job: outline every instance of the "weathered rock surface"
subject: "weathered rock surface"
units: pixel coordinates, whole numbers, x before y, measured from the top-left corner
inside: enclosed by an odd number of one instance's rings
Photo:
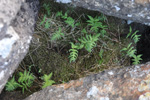
[[[0,92],[1,92],[8,79],[12,74],[26,54],[28,50],[31,38],[32,38],[32,34],[34,30],[35,20],[35,16],[37,16],[37,11],[38,11],[37,7],[38,3],[38,0],[0,0]]]
[[[98,74],[91,75],[87,77],[79,79],[80,80],[70,81],[69,83],[53,86],[48,87],[40,91],[33,94],[24,100],[150,100],[150,62],[146,64],[145,64],[128,67],[120,68],[111,70],[107,70]]]
[[[103,13],[107,15],[118,17],[122,19],[124,19],[134,21],[136,22],[145,24],[150,26],[150,0],[56,0],[57,2],[68,3],[69,3],[75,6],[86,8],[86,9],[98,11]]]

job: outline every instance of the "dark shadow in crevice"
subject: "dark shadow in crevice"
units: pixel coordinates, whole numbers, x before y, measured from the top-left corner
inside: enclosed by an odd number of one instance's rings
[[[141,35],[140,40],[137,44],[136,49],[137,47],[137,55],[142,54],[142,57],[143,61],[142,59],[141,63],[145,63],[149,61],[150,61],[150,26],[148,26],[141,24],[134,23],[130,26],[132,26],[133,30],[134,31],[138,30],[139,32],[137,33]]]

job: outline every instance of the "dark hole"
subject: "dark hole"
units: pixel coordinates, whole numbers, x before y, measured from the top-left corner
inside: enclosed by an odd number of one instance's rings
[[[141,35],[140,40],[137,44],[136,48],[137,46],[137,52],[138,56],[140,54],[142,54],[142,59],[144,59],[140,62],[143,63],[150,61],[150,26],[142,25],[144,24],[139,24],[135,23],[134,25],[133,23],[133,30],[136,31],[134,30],[139,30],[139,33],[137,33]]]

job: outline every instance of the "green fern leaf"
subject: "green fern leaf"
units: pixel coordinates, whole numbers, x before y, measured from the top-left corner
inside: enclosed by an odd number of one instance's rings
[[[69,50],[70,54],[69,59],[70,57],[70,63],[73,62],[75,62],[76,58],[77,60],[78,54],[78,50],[76,49],[80,49],[84,46],[82,45],[78,46],[80,45],[75,45],[75,44],[71,42],[70,45],[71,43],[71,48],[73,48]]]
[[[42,87],[43,88],[47,88],[45,87],[50,86],[56,82],[52,80],[50,80],[45,82],[44,83]]]
[[[133,48],[135,47],[133,47],[129,48],[129,50],[127,51],[127,55],[130,57],[133,57],[135,55],[136,51],[137,50]]]
[[[62,16],[61,16],[63,19],[67,19],[68,17],[68,12],[64,12],[66,13]]]
[[[142,35],[138,35],[136,34],[140,31],[135,31],[132,35],[131,34],[132,33],[132,29],[131,26],[128,34],[126,38],[127,38],[131,35],[131,36],[131,40],[132,38],[135,44],[136,43],[140,40],[140,36]]]
[[[52,80],[50,80],[52,76],[52,73],[48,74],[50,75],[43,74],[45,75],[41,78],[44,80],[42,88],[47,88],[45,87],[50,86],[56,82]]]
[[[87,32],[85,28],[81,31],[81,33],[86,34],[87,34]]]
[[[56,17],[63,16],[62,11],[60,11],[56,13]]]
[[[46,19],[46,15],[44,15],[43,19],[40,24],[41,25],[43,25]]]
[[[70,63],[75,61],[77,58],[78,54],[78,50],[74,49],[71,49],[69,50],[70,54],[69,59],[70,57]]]
[[[107,26],[102,24],[102,22],[100,22],[100,18],[96,17],[94,18],[90,16],[88,16],[89,20],[87,21],[89,26],[91,26],[90,30],[93,31],[97,33],[99,30],[100,29],[104,30],[102,31],[104,35],[105,32],[103,31],[108,28],[107,27]]]
[[[20,85],[15,81],[15,77],[14,77],[9,81],[7,82],[6,87],[7,92],[8,91],[12,91],[19,87]]]
[[[45,24],[45,28],[48,29],[50,26],[50,19],[48,19]]]
[[[19,73],[19,77],[18,82],[20,83],[27,82],[29,80],[34,80],[34,77],[32,73],[28,72],[25,70],[24,73],[20,72]]]
[[[65,22],[70,26],[71,26],[73,29],[75,25],[74,24],[75,22],[73,18],[72,17],[68,17]]]
[[[57,32],[53,34],[51,38],[51,41],[57,40],[62,38],[64,35],[65,34],[61,32],[62,30],[60,26],[58,31],[55,31]]]
[[[96,44],[97,40],[98,42],[98,36],[99,38],[100,34],[98,34],[91,36],[92,35],[87,35],[81,39],[78,40],[82,43],[80,44],[83,44],[85,48],[88,52],[91,52],[94,46],[95,48]]]
[[[44,2],[43,6],[46,11],[47,11],[47,15],[49,16],[50,14],[51,8],[50,10],[50,5],[45,3]]]
[[[32,73],[28,72],[25,70],[24,73],[20,72],[19,73],[19,77],[18,82],[19,82],[21,86],[19,87],[22,87],[22,91],[24,94],[24,89],[28,90],[28,87],[31,87],[34,80],[35,79]]]
[[[143,55],[136,55],[138,56],[134,55],[132,60],[134,65],[139,64],[142,59],[141,56]]]
[[[131,25],[130,27],[129,32],[126,38],[127,38],[131,35],[132,31]]]

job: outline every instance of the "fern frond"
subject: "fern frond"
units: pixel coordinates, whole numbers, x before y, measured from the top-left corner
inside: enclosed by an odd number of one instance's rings
[[[69,50],[70,54],[69,56],[70,60],[70,64],[71,62],[75,62],[76,58],[77,60],[78,54],[78,50],[76,49],[80,49],[84,46],[83,45],[79,46],[80,45],[75,45],[75,44],[71,42],[70,45],[71,43],[71,49]]]
[[[44,82],[42,88],[47,88],[45,87],[50,86],[56,82],[52,80],[47,80],[49,81]]]
[[[60,11],[56,13],[56,17],[63,16],[62,11]]]
[[[126,38],[127,38],[131,35],[132,31],[131,25],[130,27],[129,32]]]
[[[50,26],[50,19],[48,19],[45,24],[45,28],[48,29]]]
[[[139,31],[134,32],[131,36],[132,40],[133,38],[134,43],[136,43],[140,40],[140,36],[142,35],[137,35],[137,32]]]
[[[51,73],[48,75],[44,74],[43,79],[45,81],[51,80],[49,79],[52,77],[52,73]]]
[[[127,54],[129,57],[133,57],[135,54],[136,53],[136,49],[133,48],[135,47],[132,47],[128,49]]]
[[[74,48],[73,48],[69,50],[70,54],[69,59],[70,57],[70,63],[73,62],[77,59],[78,55],[78,50],[77,50]]]
[[[99,21],[106,21],[107,19],[105,15],[104,14],[100,14],[102,15],[97,17],[101,20]]]
[[[53,34],[51,38],[51,41],[57,40],[62,38],[64,35],[65,34],[61,32],[62,30],[60,26],[58,31],[55,31],[57,32]]]
[[[66,14],[62,15],[64,16],[60,16],[64,19],[67,19],[68,17],[68,11],[64,13]]]
[[[100,18],[96,17],[94,18],[90,16],[88,16],[89,18],[88,22],[87,20],[89,26],[91,26],[90,30],[93,31],[95,31],[97,33],[99,29],[102,29],[103,30],[102,32],[103,36],[105,32],[104,31],[104,30],[108,28],[107,27],[105,24],[104,26],[102,22],[100,22]]]
[[[49,8],[51,8],[49,4],[44,3],[43,6],[46,11],[47,11],[47,14],[49,17],[51,9]]]
[[[35,79],[32,73],[28,72],[25,70],[24,73],[20,72],[19,74],[19,78],[18,81],[20,84],[22,88],[22,92],[24,93],[24,89],[28,90],[28,87],[31,87],[34,80]]]
[[[8,91],[12,91],[19,87],[20,85],[15,81],[15,77],[14,77],[9,81],[7,82],[6,87],[7,92]]]
[[[72,17],[68,17],[65,22],[70,26],[73,28],[74,28],[75,24],[74,26],[75,22],[74,19]]]
[[[91,36],[92,35],[87,35],[81,39],[78,40],[82,43],[80,44],[84,44],[85,49],[89,52],[91,52],[94,46],[95,48],[96,44],[97,40],[98,42],[98,36],[99,38],[100,34],[98,34]]]
[[[128,34],[126,38],[127,38],[131,35],[131,36],[131,40],[132,38],[135,44],[136,43],[140,40],[140,36],[142,35],[138,35],[136,34],[140,31],[135,31],[132,35],[131,34],[132,33],[132,29],[131,26]]]
[[[138,56],[134,55],[132,60],[134,65],[139,64],[142,59],[141,56],[143,55],[136,55]]]
[[[41,78],[44,80],[42,88],[47,88],[45,87],[50,86],[56,82],[52,80],[50,80],[52,76],[52,73],[48,74],[50,75],[43,74],[45,75]]]
[[[34,80],[34,77],[32,73],[28,72],[25,70],[24,73],[20,72],[19,75],[20,76],[18,80],[19,83],[27,82],[29,80]]]
[[[81,33],[86,34],[87,34],[87,32],[85,28],[81,31]]]
[[[46,15],[44,15],[43,19],[40,24],[41,25],[43,25],[46,19]]]

